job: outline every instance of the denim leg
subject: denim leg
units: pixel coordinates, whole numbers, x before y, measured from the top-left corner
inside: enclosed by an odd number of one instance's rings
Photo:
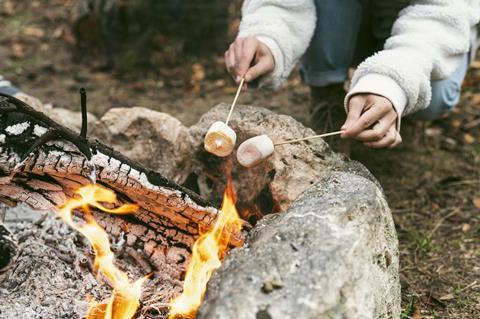
[[[357,37],[362,16],[362,3],[367,2],[360,0],[315,0],[317,15],[317,23],[315,32],[309,47],[302,60],[302,66],[301,70],[303,79],[309,86],[321,87],[333,84],[342,83],[347,77],[348,68],[352,66],[352,61],[355,53]]]
[[[432,81],[432,97],[429,106],[425,109],[412,114],[412,119],[425,121],[429,120],[433,120],[445,113],[450,111],[459,103],[462,83],[467,73],[469,62],[469,54],[465,54],[461,64],[453,74],[449,78],[438,81]]]
[[[17,87],[13,86],[10,81],[5,80],[3,76],[0,75],[0,93],[8,94],[13,96],[14,95],[20,91]]]

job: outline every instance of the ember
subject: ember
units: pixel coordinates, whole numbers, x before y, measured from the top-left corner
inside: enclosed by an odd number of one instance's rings
[[[203,299],[207,284],[214,270],[221,266],[221,260],[227,252],[230,239],[232,233],[237,233],[241,231],[242,224],[235,207],[236,199],[235,191],[232,180],[229,178],[224,194],[221,210],[213,228],[200,236],[196,241],[192,249],[192,255],[186,271],[183,292],[180,296],[171,301],[169,319],[180,318],[194,318]]]
[[[95,267],[99,272],[105,276],[114,290],[113,294],[107,303],[92,303],[88,311],[87,319],[131,319],[135,314],[139,305],[139,301],[141,294],[141,286],[147,277],[140,278],[136,282],[131,283],[126,273],[123,272],[114,265],[114,255],[110,248],[109,239],[107,234],[95,221],[90,211],[91,206],[96,208],[104,212],[115,214],[126,214],[131,213],[137,210],[137,205],[131,204],[122,205],[116,208],[109,208],[104,205],[118,205],[118,201],[114,192],[96,185],[87,185],[77,190],[76,193],[79,197],[70,199],[60,208],[58,215],[69,225],[84,235],[90,242],[95,252]],[[73,220],[73,212],[78,209],[82,209],[87,223],[80,225]]]

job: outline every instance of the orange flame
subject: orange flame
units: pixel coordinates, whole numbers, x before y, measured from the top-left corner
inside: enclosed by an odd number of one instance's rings
[[[128,276],[114,265],[114,255],[110,248],[109,239],[107,234],[95,221],[90,211],[90,206],[94,207],[104,212],[115,214],[126,214],[131,213],[137,210],[138,206],[134,204],[126,204],[116,208],[109,208],[104,205],[114,206],[119,204],[114,192],[96,185],[88,185],[81,188],[76,191],[77,197],[70,199],[62,206],[59,209],[58,215],[69,225],[85,236],[90,242],[95,253],[94,267],[105,276],[113,288],[114,292],[106,304],[93,303],[88,310],[87,319],[130,319],[134,316],[139,305],[139,301],[141,294],[141,286],[147,277],[141,278],[134,283],[130,283]],[[73,221],[72,215],[75,209],[82,209],[85,215],[86,223],[81,225]]]
[[[207,284],[214,270],[220,267],[222,258],[226,254],[232,233],[240,232],[242,224],[235,207],[236,197],[234,187],[231,179],[229,179],[225,190],[221,209],[213,228],[199,237],[193,245],[191,258],[187,267],[182,294],[170,302],[170,306],[169,319],[180,318],[194,318],[203,299]]]

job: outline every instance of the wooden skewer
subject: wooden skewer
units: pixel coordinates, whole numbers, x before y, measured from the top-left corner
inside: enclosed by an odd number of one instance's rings
[[[318,135],[317,135],[301,138],[284,141],[276,143],[274,143],[274,146],[276,146],[293,143],[302,141],[320,138],[336,135],[342,134],[345,131],[338,131],[334,132],[326,133]]]
[[[226,120],[225,123],[227,126],[230,119],[234,109],[236,103],[242,88],[244,83],[245,79],[246,78],[242,77],[240,83],[233,101],[229,112]]]

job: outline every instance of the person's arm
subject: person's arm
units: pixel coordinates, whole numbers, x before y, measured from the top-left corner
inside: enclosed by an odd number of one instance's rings
[[[479,0],[429,0],[427,1],[413,1],[413,4],[401,11],[392,29],[392,35],[386,42],[383,50],[364,61],[357,69],[352,79],[351,89],[345,100],[346,109],[349,115],[345,127],[347,131],[346,136],[354,137],[367,142],[377,142],[379,137],[385,136],[390,129],[386,124],[391,120],[392,112],[388,112],[389,119],[382,122],[382,116],[380,111],[375,112],[376,107],[383,107],[388,105],[395,110],[397,120],[396,125],[397,135],[401,116],[426,108],[430,104],[431,94],[431,80],[443,79],[451,75],[460,64],[463,57],[470,49],[470,32],[473,26],[478,23],[480,12]],[[378,121],[383,125],[377,125],[377,129],[369,130],[370,126]],[[385,98],[380,100],[374,96]],[[368,106],[368,112],[363,112]]]
[[[237,38],[230,46],[225,55],[226,67],[233,76],[245,76],[247,82],[259,77],[261,84],[279,88],[308,47],[315,28],[316,16],[314,0],[291,0],[287,1],[277,0],[246,0],[243,5],[242,12],[242,20]]]

